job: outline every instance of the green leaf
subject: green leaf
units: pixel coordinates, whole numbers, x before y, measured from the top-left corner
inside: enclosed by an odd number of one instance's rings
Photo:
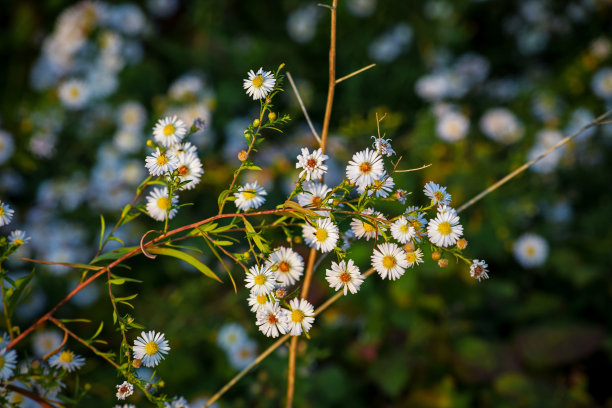
[[[91,323],[91,321],[87,319],[82,318],[79,318],[75,319],[57,319],[63,323],[71,323],[78,322]]]
[[[89,342],[92,342],[101,332],[103,328],[104,324],[104,322],[102,321],[99,326],[95,333],[94,333],[92,337],[90,337]]]
[[[99,250],[103,249],[102,248],[104,238],[105,228],[105,221],[103,215],[100,215],[101,227],[99,242]]]
[[[268,249],[267,245],[266,245],[261,237],[255,230],[251,223],[245,218],[247,217],[243,217],[243,221],[246,229],[247,231],[247,238],[252,238],[259,250],[263,252],[269,252]]]
[[[175,249],[163,247],[154,247],[146,249],[149,253],[175,257],[184,261],[190,264],[195,267],[201,272],[205,275],[220,282],[222,282],[214,272],[207,266],[193,256],[184,252]]]
[[[11,288],[6,292],[6,296],[9,300],[7,309],[9,316],[12,316],[16,307],[19,303],[22,296],[26,289],[28,284],[34,276],[34,269],[32,272],[26,276],[16,280],[13,288]]]
[[[223,190],[220,194],[218,198],[218,205],[220,209],[222,205],[222,204],[226,199],[229,194],[230,194],[231,190]]]
[[[134,250],[140,248],[136,246],[131,246],[133,247],[128,247],[120,248],[110,251],[100,255],[92,260],[91,264],[97,263],[101,261],[113,261],[130,252]]]
[[[123,241],[119,238],[112,235],[108,237],[109,240],[116,241],[123,245],[125,245]]]

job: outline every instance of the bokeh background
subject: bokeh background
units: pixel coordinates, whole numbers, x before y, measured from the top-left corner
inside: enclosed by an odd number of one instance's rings
[[[0,229],[3,236],[20,227],[33,239],[5,264],[14,278],[28,273],[34,267],[18,257],[88,263],[97,248],[100,213],[112,224],[144,176],[145,142],[158,118],[174,113],[189,123],[198,116],[206,121],[207,129],[194,135],[206,173],[197,188],[180,196],[187,205],[170,224],[176,227],[217,213],[216,196],[228,185],[244,144],[243,128],[258,115],[259,105],[243,94],[242,81],[249,69],[275,70],[282,62],[293,76],[316,127],[321,128],[327,90],[328,10],[308,1],[193,1],[97,2],[4,0],[0,20],[0,199],[17,210],[12,225]],[[488,261],[491,279],[478,283],[470,277],[466,265],[452,262],[443,270],[430,260],[393,283],[369,278],[357,295],[346,297],[319,318],[298,356],[295,405],[307,407],[365,406],[412,407],[553,407],[612,406],[612,343],[610,253],[612,126],[601,126],[583,133],[575,141],[461,214],[470,257]],[[411,192],[407,203],[424,204],[423,185],[430,180],[446,185],[457,207],[515,168],[612,107],[612,3],[605,0],[429,0],[425,1],[339,0],[337,71],[339,77],[374,62],[377,66],[337,86],[331,124],[329,185],[341,180],[350,155],[370,145],[376,130],[375,114],[387,114],[380,126],[408,168],[433,163],[425,170],[395,176],[396,186]],[[258,332],[246,301],[246,288],[235,294],[226,274],[202,242],[192,242],[204,251],[198,256],[225,279],[221,285],[176,260],[139,258],[129,261],[130,274],[144,283],[121,286],[117,295],[136,293],[134,317],[149,329],[165,332],[173,350],[157,371],[166,383],[163,392],[193,400],[210,396],[272,342]],[[249,173],[242,181],[257,179],[269,192],[266,209],[283,201],[296,179],[294,163],[300,148],[316,146],[288,84],[276,107],[293,118],[283,135],[269,134],[253,160],[265,171]],[[282,404],[286,388],[287,350],[283,347],[240,382],[217,404],[222,407],[274,407]],[[38,266],[28,299],[17,309],[17,322],[23,329],[60,300],[78,281],[80,274],[67,268]],[[86,338],[104,321],[105,349],[117,351],[120,338],[112,327],[112,309],[101,281],[83,291],[58,313],[61,318],[90,318],[92,324],[74,324],[70,327]],[[74,343],[69,346],[89,359],[78,373],[80,384],[89,383],[91,392],[76,406],[112,407],[117,377],[112,368]],[[225,350],[219,331],[237,323],[249,337],[242,354]],[[128,245],[137,243],[144,232],[160,226],[143,215],[116,233]],[[526,233],[542,237],[533,248],[537,262],[530,266],[514,243]],[[316,305],[332,294],[324,279],[325,261],[316,275],[309,299]],[[371,245],[360,244],[350,254],[362,268],[368,268]],[[21,359],[37,356],[32,339],[51,328],[46,326],[17,348]],[[65,378],[67,395],[77,386],[75,374]],[[134,396],[136,406],[149,406],[142,397]],[[294,247],[306,257],[307,247]]]

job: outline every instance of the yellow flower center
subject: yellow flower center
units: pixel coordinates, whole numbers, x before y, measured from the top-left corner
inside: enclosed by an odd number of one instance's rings
[[[5,361],[4,357],[0,356],[0,370],[4,367]]]
[[[151,341],[147,343],[145,347],[145,353],[148,355],[152,355],[157,353],[159,349],[158,344],[153,341]]]
[[[383,183],[382,180],[375,180],[374,182],[374,186],[376,190],[379,190],[382,186]]]
[[[382,263],[384,267],[384,268],[389,269],[393,268],[396,264],[396,258],[390,255],[387,255],[383,258]]]
[[[157,200],[157,204],[158,208],[163,209],[161,210],[166,210],[170,209],[171,205],[171,200],[166,197],[161,197]]]
[[[22,239],[18,238],[14,240],[14,245],[18,245],[20,246],[24,244],[24,241]]]
[[[74,359],[74,353],[70,351],[67,350],[60,353],[59,360],[64,363],[69,363],[73,361]]]
[[[176,130],[174,124],[171,123],[166,125],[163,128],[163,134],[166,136],[170,136],[174,134]]]
[[[234,334],[230,334],[228,337],[228,342],[230,343],[234,343],[236,340],[236,335]]]
[[[5,213],[4,207],[0,205],[0,216],[3,216]]]
[[[157,163],[159,166],[163,166],[167,164],[168,163],[168,159],[166,155],[164,154],[160,154],[157,158]]]
[[[363,222],[363,228],[366,233],[371,233],[375,231],[376,229],[373,225],[365,222]]]
[[[254,87],[259,88],[263,85],[264,81],[263,77],[260,74],[252,79],[252,83]]]
[[[433,194],[436,200],[437,201],[441,201],[444,197],[444,193],[441,192],[441,191],[437,191]]]
[[[407,224],[402,224],[399,229],[401,230],[399,231],[405,234],[409,232],[409,229],[411,227]]]
[[[318,196],[314,196],[312,199],[312,204],[319,207],[322,202],[322,198]]]
[[[443,222],[439,224],[438,229],[438,230],[441,235],[449,235],[451,232],[451,226],[449,222]]]
[[[408,252],[406,256],[406,260],[410,263],[414,263],[415,262],[417,258],[415,253],[413,252]]]
[[[321,228],[317,228],[316,233],[316,237],[317,241],[322,242],[324,242],[328,237],[328,233],[325,229]]]
[[[247,200],[253,199],[257,194],[256,191],[252,190],[247,190],[242,192],[243,198]]]
[[[300,310],[293,310],[291,313],[291,318],[292,322],[298,323],[302,322],[305,316],[303,312]]]
[[[264,295],[258,295],[256,298],[257,302],[261,305],[264,305],[267,301],[267,297]]]
[[[278,321],[277,317],[272,313],[271,312],[268,316],[268,320],[267,318],[269,324],[276,324]]]
[[[363,162],[359,167],[360,172],[363,173],[369,173],[371,169],[371,166],[369,162]]]
[[[78,88],[74,87],[70,89],[69,93],[70,97],[75,98],[77,98],[80,94],[80,92]]]
[[[290,268],[290,267],[289,263],[285,262],[286,261],[281,261],[278,266],[279,270],[284,273],[285,273],[289,272]]]
[[[345,284],[351,281],[351,276],[349,272],[345,271],[339,275],[340,282],[345,283]]]
[[[248,358],[251,354],[249,350],[250,349],[244,348],[239,351],[239,354],[241,358]]]
[[[529,257],[534,256],[536,252],[535,248],[533,246],[529,246],[526,248],[526,252]]]
[[[267,279],[265,275],[261,274],[254,276],[254,283],[257,285],[263,285],[266,281]]]
[[[408,222],[410,226],[411,226],[417,231],[421,229],[421,222],[416,219],[410,219]]]

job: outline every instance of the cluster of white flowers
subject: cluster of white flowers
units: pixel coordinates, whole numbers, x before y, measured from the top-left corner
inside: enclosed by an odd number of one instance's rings
[[[314,307],[304,299],[293,298],[287,304],[284,296],[288,292],[284,289],[296,284],[304,272],[304,262],[302,257],[289,247],[279,247],[269,255],[264,264],[251,267],[246,275],[245,286],[250,289],[249,304],[256,315],[256,323],[262,333],[269,337],[277,337],[281,334],[291,333],[294,337],[309,331],[314,321]],[[281,307],[280,301],[286,303],[287,308]]]
[[[148,214],[156,220],[162,221],[173,218],[178,210],[178,196],[173,192],[179,190],[191,190],[199,183],[204,172],[202,164],[197,154],[197,148],[189,142],[183,142],[188,133],[187,125],[175,116],[162,118],[158,121],[153,130],[154,142],[149,144],[155,147],[155,151],[145,158],[145,165],[151,176],[160,177],[167,183],[167,187],[153,189],[148,196],[146,207]]]

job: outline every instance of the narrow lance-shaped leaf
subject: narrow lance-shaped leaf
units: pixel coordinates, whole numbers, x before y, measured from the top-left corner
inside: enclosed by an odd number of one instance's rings
[[[214,272],[207,266],[193,256],[184,252],[175,249],[163,247],[151,247],[153,248],[147,248],[148,253],[170,256],[180,259],[190,264],[195,267],[201,272],[205,275],[220,282],[222,282]]]

